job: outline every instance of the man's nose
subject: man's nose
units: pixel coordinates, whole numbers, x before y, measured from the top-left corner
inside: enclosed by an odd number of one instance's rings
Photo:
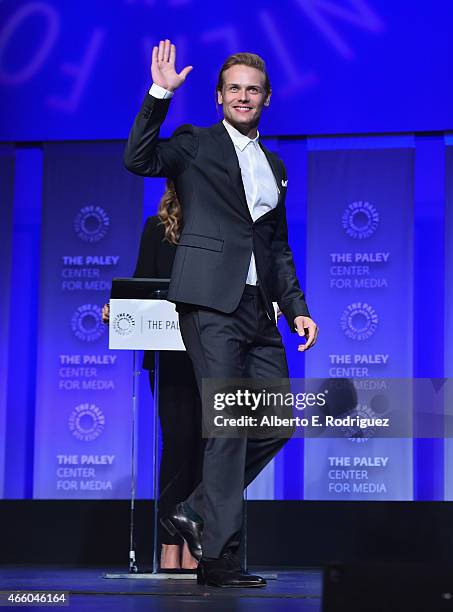
[[[248,101],[249,99],[249,94],[247,90],[247,89],[244,88],[239,91],[239,100],[242,101]]]

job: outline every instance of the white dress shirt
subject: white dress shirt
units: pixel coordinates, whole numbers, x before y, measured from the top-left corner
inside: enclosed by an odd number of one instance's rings
[[[259,144],[259,132],[254,140],[244,135],[231,125],[224,118],[223,123],[234,145],[240,168],[247,202],[251,217],[255,221],[264,214],[276,207],[278,200],[278,189],[274,175],[267,159]],[[246,284],[257,285],[257,275],[255,259],[252,251]]]
[[[264,153],[259,144],[259,132],[254,140],[244,135],[223,119],[223,123],[234,145],[240,168],[247,202],[251,217],[254,221],[277,206],[279,192],[274,174]],[[246,282],[248,284],[257,285],[257,273],[254,253],[252,252]],[[150,95],[157,98],[164,99],[172,97],[173,93],[153,83],[149,91]]]
[[[160,99],[164,99],[171,98],[174,94],[175,93],[169,91],[162,87],[154,83],[153,83],[150,89],[149,90],[149,94],[154,97]]]

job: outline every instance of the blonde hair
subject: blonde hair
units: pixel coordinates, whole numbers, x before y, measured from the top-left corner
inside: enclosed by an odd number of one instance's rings
[[[224,84],[223,77],[224,72],[233,66],[238,65],[244,65],[250,67],[255,68],[263,73],[265,77],[265,81],[264,88],[267,95],[271,94],[271,87],[269,78],[264,60],[259,55],[246,52],[241,53],[237,53],[229,56],[224,62],[219,72],[217,85],[216,86],[216,90],[221,92]]]
[[[176,194],[175,187],[173,181],[167,178],[166,187],[159,203],[158,211],[157,215],[160,221],[164,225],[165,233],[165,239],[172,244],[177,245],[181,231],[182,219],[182,209]]]

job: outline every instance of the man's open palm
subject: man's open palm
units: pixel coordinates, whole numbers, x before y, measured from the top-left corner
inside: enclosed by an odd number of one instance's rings
[[[188,65],[178,74],[175,69],[176,51],[176,47],[168,39],[159,42],[159,47],[153,46],[151,70],[152,79],[154,83],[170,91],[173,91],[180,87],[193,67]]]

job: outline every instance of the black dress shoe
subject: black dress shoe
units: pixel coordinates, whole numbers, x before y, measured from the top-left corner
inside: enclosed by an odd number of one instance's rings
[[[161,518],[160,522],[172,536],[178,534],[185,540],[192,556],[199,561],[202,555],[201,543],[201,539],[203,524],[201,517],[185,502],[179,502],[169,514]]]
[[[200,585],[206,585],[227,588],[242,588],[263,587],[267,585],[266,580],[259,576],[250,574],[241,569],[236,556],[227,551],[218,559],[209,560],[201,559],[197,569],[197,583]]]

